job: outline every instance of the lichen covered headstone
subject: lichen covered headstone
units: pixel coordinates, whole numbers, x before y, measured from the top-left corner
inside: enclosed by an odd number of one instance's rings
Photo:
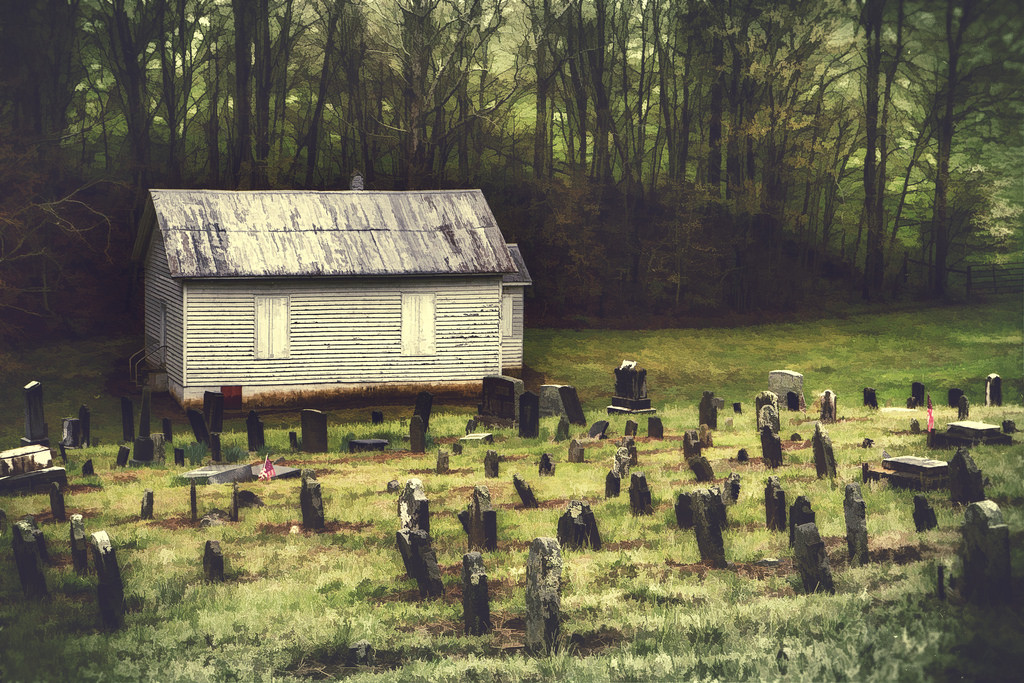
[[[720,494],[710,490],[696,491],[691,498],[693,509],[693,522],[699,551],[703,562],[714,568],[727,568],[722,531],[726,523],[723,513],[725,507],[721,505]]]
[[[816,472],[818,478],[827,477],[833,480],[836,476],[836,464],[831,440],[829,434],[821,427],[822,422],[817,422],[812,440],[812,445],[814,456]]]
[[[640,472],[631,474],[631,481],[629,489],[630,506],[633,516],[643,516],[653,514],[652,498],[645,474]]]
[[[114,548],[106,531],[99,531],[92,534],[90,538],[94,566],[98,579],[98,600],[100,611],[104,624],[110,628],[115,628],[120,626],[123,620],[124,612],[124,592],[122,579]]]
[[[532,489],[524,480],[520,478],[518,474],[513,474],[513,485],[519,496],[524,508],[538,508],[538,503]]]
[[[824,545],[814,521],[796,525],[794,529],[794,562],[799,572],[805,592],[811,593],[821,590],[831,593],[835,592],[831,571]]]
[[[1010,559],[1009,529],[997,504],[989,499],[970,504],[965,511],[965,520],[962,530],[962,543],[959,552],[963,569],[961,593],[968,599],[979,604],[1007,604],[1010,598],[1012,585]]]
[[[589,547],[595,550],[600,550],[602,544],[595,517],[588,502],[584,500],[571,500],[562,516],[558,519],[557,532],[558,542],[563,546],[574,549]]]
[[[528,652],[539,654],[550,652],[557,643],[560,632],[560,600],[563,563],[560,544],[557,540],[550,538],[535,538],[531,545],[526,568],[526,622],[525,645]]]
[[[487,576],[483,563],[482,555],[478,552],[470,552],[463,555],[462,572],[462,584],[464,631],[465,635],[479,636],[489,632],[492,627],[490,615]]]
[[[763,460],[765,465],[771,468],[777,468],[783,466],[783,459],[781,441],[777,432],[773,431],[771,427],[767,425],[760,429],[760,436]]]
[[[966,448],[958,448],[954,456],[948,463],[948,471],[951,502],[959,504],[968,504],[986,499],[982,473]]]
[[[860,485],[856,483],[850,483],[845,486],[844,510],[850,566],[857,566],[867,564],[869,559],[866,517],[866,506],[860,489]]]

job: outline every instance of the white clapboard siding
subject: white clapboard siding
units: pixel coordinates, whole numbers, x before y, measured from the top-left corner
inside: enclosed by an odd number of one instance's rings
[[[504,368],[511,369],[521,368],[523,363],[524,307],[524,286],[504,286],[502,296],[511,299],[511,313],[512,317],[511,336],[506,336],[503,332],[508,330],[503,325],[502,346],[502,364]]]
[[[183,311],[182,286],[181,282],[170,277],[162,238],[159,231],[154,231],[145,264],[144,288],[145,294],[145,342],[147,350],[153,354],[151,364],[159,364],[161,357],[165,363],[169,380],[178,384],[182,383],[182,345]],[[162,353],[156,353],[159,346],[159,331],[161,323],[161,305],[166,306],[165,349]]]
[[[186,387],[238,385],[256,387],[388,382],[470,382],[500,371],[499,313],[501,292],[500,275],[457,278],[350,279],[312,278],[289,280],[206,280],[187,280],[187,362]],[[402,293],[433,294],[436,317],[433,355],[404,355],[402,341]],[[256,358],[256,299],[268,296],[287,296],[288,337],[286,358]]]

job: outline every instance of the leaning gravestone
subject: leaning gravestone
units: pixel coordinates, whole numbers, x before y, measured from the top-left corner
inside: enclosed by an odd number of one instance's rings
[[[925,388],[923,383],[914,381],[911,386],[911,395],[917,407],[925,406]]]
[[[870,408],[877,409],[878,407],[876,391],[874,388],[863,388],[863,405]]]
[[[813,521],[795,526],[794,534],[794,560],[800,575],[804,589],[808,594],[821,590],[831,593],[835,592],[833,581],[824,543],[821,539],[817,527]]]
[[[584,447],[575,439],[570,441],[568,449],[568,454],[567,458],[568,462],[576,463],[580,463],[584,462]]]
[[[128,397],[121,397],[122,440],[125,443],[132,443],[135,437],[134,414],[134,408],[132,400]]]
[[[421,599],[429,597],[441,597],[444,592],[443,584],[435,553],[432,547],[429,533],[422,529],[404,527],[396,533],[396,543],[403,560],[408,576],[416,581]]]
[[[32,524],[25,520],[20,520],[13,525],[12,549],[17,570],[25,597],[30,599],[45,597],[48,593],[38,545]]]
[[[687,460],[688,465],[695,475],[698,482],[704,482],[713,481],[715,477],[712,467],[706,457],[701,455]]]
[[[571,425],[586,426],[586,419],[575,387],[570,385],[564,385],[559,388],[559,393],[565,410],[565,414]]]
[[[324,529],[324,508],[322,499],[320,482],[303,477],[301,481],[300,496],[300,504],[303,528],[319,531]]]
[[[570,424],[566,415],[560,416],[558,424],[556,428],[555,441],[560,442],[569,438],[569,432]]]
[[[542,476],[553,476],[555,472],[555,465],[552,459],[552,455],[548,453],[542,453],[539,464],[538,473]]]
[[[678,495],[674,508],[677,524],[680,529],[688,529],[693,528],[693,503],[692,494],[684,492]]]
[[[962,528],[962,540],[960,555],[963,567],[962,594],[971,601],[980,604],[1003,604],[1011,594],[1012,586],[1010,559],[1009,529],[997,504],[989,499],[970,504],[965,511],[965,522]]]
[[[51,514],[54,520],[62,522],[66,520],[65,504],[64,497],[58,482],[51,482],[49,491]]]
[[[196,442],[209,446],[210,444],[210,433],[204,418],[200,412],[194,409],[188,409],[186,412]]]
[[[558,520],[557,531],[558,542],[568,548],[578,549],[589,547],[596,551],[601,549],[601,540],[594,515],[587,500],[571,500],[563,514]]]
[[[695,491],[691,499],[693,510],[693,522],[699,551],[703,562],[714,568],[727,568],[724,550],[724,544],[721,531],[725,524],[725,519],[721,516],[720,497],[708,490]]]
[[[307,453],[326,453],[328,449],[327,415],[318,410],[310,409],[303,409],[301,413],[302,450]]]
[[[933,509],[925,496],[917,493],[914,497],[914,504],[913,517],[915,524],[916,531],[921,532],[931,530],[937,526],[937,521],[934,509]]]
[[[486,486],[475,486],[470,503],[466,510],[459,513],[458,517],[468,537],[468,547],[469,551],[478,550],[493,550],[497,549],[496,512],[493,508],[489,491]]]
[[[497,451],[489,450],[485,453],[484,464],[485,478],[497,478],[499,475],[499,457]]]
[[[77,574],[82,575],[88,573],[88,551],[85,534],[83,516],[80,514],[72,514],[70,520],[70,548],[74,568]]]
[[[210,433],[210,457],[213,462],[221,462],[222,460],[221,441],[219,433]]]
[[[767,479],[765,491],[766,528],[770,531],[783,531],[787,530],[786,521],[786,498],[778,477],[771,476]]]
[[[713,430],[717,429],[717,415],[718,409],[714,399],[714,393],[709,391],[704,391],[698,407],[700,425],[706,425]]]
[[[774,432],[770,426],[766,425],[760,429],[763,462],[770,468],[777,468],[783,466],[783,457],[780,437],[777,432]]]
[[[251,452],[260,451],[265,445],[265,433],[264,424],[260,419],[256,411],[251,409],[246,419],[247,439],[247,450]]]
[[[836,476],[836,467],[832,443],[829,435],[821,426],[821,422],[815,423],[815,430],[812,441],[817,478],[827,477],[833,480]]]
[[[535,538],[531,545],[526,568],[526,620],[525,647],[528,652],[537,654],[548,653],[555,647],[560,635],[560,604],[561,578],[563,563],[559,541],[551,538]]]
[[[101,614],[104,624],[110,628],[116,628],[122,624],[124,612],[124,590],[120,571],[114,549],[106,531],[97,531],[90,536],[90,540],[94,565],[98,578],[98,600]]]
[[[539,400],[537,395],[526,390],[519,398],[519,434],[520,438],[529,439],[535,439],[539,437]]]
[[[415,403],[414,414],[420,417],[423,421],[424,431],[429,431],[429,424],[432,411],[433,395],[429,392],[423,391],[418,393]]]
[[[519,496],[524,508],[535,508],[539,507],[536,499],[531,487],[515,473],[513,476],[513,485]]]
[[[403,490],[398,499],[398,513],[400,528],[418,529],[428,533],[430,529],[430,523],[429,502],[425,494],[422,482],[415,477],[407,481]]]
[[[591,439],[606,439],[606,432],[609,426],[609,422],[605,420],[596,421],[590,428],[588,434]]]
[[[795,527],[803,524],[815,522],[815,514],[811,507],[810,502],[803,496],[798,496],[789,510],[789,542],[792,547],[795,538],[794,534]]]
[[[465,635],[477,636],[489,633],[492,627],[490,616],[487,576],[484,568],[482,556],[479,552],[469,552],[463,556],[462,575],[462,583],[464,630]]]
[[[214,392],[204,391],[203,412],[203,416],[210,432],[215,433],[222,433],[223,427],[224,395],[220,392]]]
[[[955,454],[948,464],[949,485],[951,501],[957,504],[967,504],[980,501],[985,499],[984,484],[981,470],[977,466],[966,448],[958,448]]]
[[[424,453],[426,450],[426,431],[424,423],[420,416],[414,415],[410,420],[410,451],[414,453]]]
[[[958,420],[969,420],[969,400],[965,395],[961,395],[958,400]]]
[[[644,516],[653,514],[652,498],[650,490],[644,473],[632,473],[629,491],[630,505],[631,511],[634,516]]]
[[[648,417],[648,425],[647,429],[649,438],[659,440],[664,439],[664,428],[660,417]]]
[[[847,539],[850,565],[855,566],[867,564],[869,560],[865,502],[861,493],[860,485],[856,483],[848,483],[845,488],[844,511],[847,534]]]
[[[215,540],[207,540],[204,548],[203,561],[204,576],[206,581],[213,582],[220,582],[224,581],[224,557],[220,546],[220,542]]]
[[[837,420],[837,396],[832,390],[825,390],[820,397],[820,422],[828,424],[833,423]]]
[[[998,374],[993,373],[986,376],[986,406],[1002,406],[1002,401],[1001,378]]]
[[[153,520],[154,492],[151,490],[146,490],[142,499],[140,514],[140,519],[145,520]]]

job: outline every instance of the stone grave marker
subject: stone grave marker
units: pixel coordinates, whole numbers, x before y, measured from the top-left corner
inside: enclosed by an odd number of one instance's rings
[[[555,472],[555,465],[552,458],[552,455],[548,453],[542,453],[539,464],[539,475],[544,476],[553,476]]]
[[[625,424],[624,431],[624,436],[630,436],[634,437],[637,435],[638,423],[632,420],[627,420]]]
[[[58,482],[51,482],[49,492],[51,514],[54,520],[63,522],[66,521],[66,514],[64,497]]]
[[[702,448],[709,448],[713,447],[713,433],[710,427],[705,424],[701,424],[698,431],[698,438]]]
[[[761,444],[763,460],[766,466],[774,469],[783,466],[783,455],[780,436],[770,426],[766,425],[760,429]]]
[[[471,443],[478,443],[489,444],[493,443],[493,434],[489,432],[481,432],[467,435],[461,438],[459,442]]]
[[[374,649],[369,641],[363,639],[349,645],[345,659],[345,665],[350,667],[361,666],[368,666],[374,663],[375,653]]]
[[[135,438],[134,413],[134,408],[132,400],[128,397],[121,397],[122,442],[127,443],[133,443]]]
[[[422,418],[415,414],[410,420],[410,451],[414,453],[425,453],[426,449],[426,430]]]
[[[403,490],[398,499],[398,513],[400,528],[419,529],[429,534],[430,526],[429,501],[426,497],[422,482],[417,478],[412,478],[407,481]]]
[[[630,482],[629,493],[631,513],[635,516],[644,516],[653,514],[652,498],[645,474],[641,472],[637,472],[630,475]]]
[[[300,496],[300,505],[302,516],[302,528],[319,531],[324,529],[324,508],[322,499],[320,483],[314,479],[303,477],[301,481]]]
[[[878,407],[876,391],[874,388],[863,388],[863,405],[877,410]]]
[[[203,402],[203,416],[210,432],[215,433],[222,433],[223,427],[224,395],[220,392],[205,391]]]
[[[730,472],[723,485],[722,492],[722,501],[727,506],[736,504],[740,495],[741,485],[741,480],[739,474]]]
[[[829,563],[824,544],[820,537],[818,530],[814,521],[795,526],[794,532],[794,562],[799,572],[805,592],[811,593],[821,590],[831,593],[835,592]]]
[[[735,414],[742,414],[742,403],[740,402],[735,402],[731,405],[733,405],[733,409]]]
[[[698,407],[699,419],[699,425],[706,425],[713,430],[717,429],[717,415],[718,409],[714,399],[714,393],[709,391],[704,391]]]
[[[915,403],[915,407],[925,406],[925,388],[923,383],[914,381],[911,386],[911,395],[913,398]]]
[[[565,511],[558,521],[557,530],[558,543],[568,548],[577,549],[589,547],[596,551],[601,549],[601,540],[595,517],[588,502],[584,500],[570,500]]]
[[[906,410],[912,410],[917,408],[918,406],[916,399],[912,396],[907,398],[906,405]]]
[[[958,584],[962,586],[961,592],[968,600],[980,604],[1005,604],[1012,592],[1009,529],[997,504],[989,499],[970,503],[965,512],[965,520],[962,530],[962,541],[959,553],[962,562],[963,574]]]
[[[629,476],[629,473],[632,462],[628,449],[624,447],[619,447],[613,457],[613,469],[623,478]]]
[[[397,480],[390,480],[386,486],[386,492],[391,493],[395,493],[399,491],[401,487]]]
[[[634,411],[649,410],[652,406],[647,394],[646,370],[639,367],[635,361],[623,360],[619,367],[614,369],[615,379],[615,394],[612,399],[612,407],[623,409],[627,411]]]
[[[60,443],[61,448],[79,448],[82,446],[81,439],[81,428],[79,418],[63,418],[62,423],[62,437]]]
[[[496,512],[492,506],[489,490],[486,486],[475,486],[470,503],[466,510],[459,513],[458,517],[468,537],[468,550],[493,550],[497,549]]]
[[[74,569],[78,575],[85,575],[88,571],[88,548],[87,548],[83,517],[81,514],[73,514],[70,518],[69,530],[71,555]]]
[[[211,460],[218,463],[222,461],[222,455],[220,433],[210,433],[210,444],[209,442]]]
[[[571,385],[564,385],[559,388],[559,392],[565,412],[565,414],[571,425],[586,426],[586,419],[575,387]]]
[[[98,601],[103,622],[108,628],[116,628],[120,626],[123,620],[124,610],[124,593],[121,575],[114,548],[106,531],[99,531],[91,534],[90,539],[94,566],[98,577]]]
[[[566,415],[560,416],[558,424],[556,428],[555,441],[560,442],[569,438],[569,432],[570,424]]]
[[[725,409],[726,402],[724,398],[716,397],[711,401],[715,408],[720,411]]]
[[[947,403],[950,408],[954,408],[958,407],[960,397],[964,395],[964,392],[959,388],[950,388],[947,393]]]
[[[649,438],[659,440],[664,439],[664,427],[661,418],[652,416],[648,418],[647,432]]]
[[[190,482],[190,513],[191,521],[194,523],[198,521],[197,496],[196,482],[194,480]]]
[[[560,391],[561,385],[542,385],[540,388],[539,401],[539,413],[540,417],[553,417],[565,414],[565,409],[562,402]]]
[[[165,446],[164,435],[161,433],[152,433],[149,438],[153,442],[154,458],[161,461],[165,460]]]
[[[914,499],[913,520],[914,518],[915,526],[917,532],[927,531],[937,527],[936,513],[925,496],[921,494],[915,494]]]
[[[526,569],[526,612],[525,647],[528,653],[543,654],[550,652],[555,647],[560,635],[560,606],[561,578],[563,563],[559,541],[551,538],[535,538],[531,544]]]
[[[396,542],[408,576],[416,581],[421,599],[442,596],[444,592],[443,584],[435,553],[432,547],[429,532],[418,528],[403,527],[396,534]]]
[[[986,406],[1002,406],[1002,400],[1001,377],[997,374],[993,373],[986,376]]]
[[[463,445],[459,442],[451,444],[453,454],[457,455],[461,455],[463,452]]]
[[[766,528],[770,531],[783,531],[787,530],[786,521],[786,499],[784,491],[777,476],[769,476],[766,483],[765,496]]]
[[[760,429],[763,425],[761,421],[762,408],[766,405],[771,405],[774,409],[777,417],[779,410],[779,401],[778,397],[774,392],[768,391],[762,391],[755,396],[755,414],[758,418],[757,429]],[[774,431],[779,431],[778,428],[774,428]]]
[[[857,566],[867,564],[869,560],[865,502],[861,493],[860,485],[856,483],[848,483],[845,487],[844,510],[850,566]]]
[[[210,433],[204,418],[200,412],[194,409],[188,409],[186,413],[196,442],[203,444],[209,447],[210,443]]]
[[[805,406],[803,392],[803,375],[794,371],[782,370],[775,370],[768,373],[768,390],[777,396],[779,403],[775,406],[778,410],[783,403],[788,411],[802,411]]]
[[[116,460],[116,465],[119,467],[126,467],[128,463],[130,453],[130,449],[126,446],[120,446],[118,452]]]
[[[677,524],[680,529],[688,529],[693,528],[693,497],[691,493],[686,492],[678,494],[674,508]]]
[[[490,615],[487,577],[481,553],[477,552],[470,552],[463,555],[462,574],[462,593],[464,628],[464,635],[477,636],[482,635],[490,632],[492,627]]]
[[[772,405],[767,404],[760,409],[757,422],[759,430],[767,425],[776,435],[780,430],[780,424],[778,412]]]
[[[485,453],[484,464],[485,478],[497,478],[499,475],[499,457],[497,451],[489,450]]]
[[[524,508],[538,508],[538,503],[531,487],[522,479],[517,474],[513,474],[513,485],[519,496]]]
[[[146,386],[142,389],[138,435],[141,437],[148,437],[152,434],[151,425],[151,391],[150,387]]]
[[[78,419],[80,424],[81,436],[81,444],[88,446],[92,446],[93,444],[91,437],[91,410],[84,404],[80,406],[78,413]]]
[[[265,431],[264,424],[260,419],[258,413],[254,410],[250,410],[246,419],[247,441],[247,449],[250,453],[258,451],[265,446]]]
[[[1015,421],[1011,420],[1004,420],[1001,427],[1003,432],[1006,434],[1012,434],[1016,432],[1016,428]]]
[[[142,500],[140,514],[140,519],[145,520],[153,520],[154,492],[147,489],[144,493]]]
[[[609,426],[609,421],[601,420],[594,423],[589,430],[589,437],[593,439],[607,439],[606,432]]]
[[[232,483],[232,491],[229,515],[229,521],[234,522],[240,521],[239,514],[240,501],[239,498],[239,492],[237,483]]]
[[[539,399],[537,395],[526,390],[519,398],[519,425],[518,429],[520,438],[529,439],[535,439],[539,437]]]
[[[706,457],[701,455],[687,460],[687,464],[694,473],[698,482],[704,482],[713,481],[715,477],[712,467]]]
[[[958,421],[969,420],[969,399],[964,395],[960,395],[958,402]]]
[[[722,508],[720,496],[709,490],[698,490],[692,494],[691,503],[693,507],[693,522],[699,551],[703,562],[714,568],[727,568],[724,550],[724,544],[721,532],[726,523],[721,513]]]
[[[741,463],[745,463],[749,461],[749,452],[744,448],[740,448],[737,454],[737,461]],[[781,442],[780,445],[781,448]]]
[[[837,395],[831,390],[825,390],[820,396],[820,422],[827,424],[834,423],[837,418]]]
[[[132,459],[129,464],[132,466],[140,466],[153,464],[154,458],[154,446],[153,442],[148,436],[144,437],[140,436],[135,439],[132,455]]]
[[[368,439],[350,439],[348,442],[348,452],[352,453],[382,451],[387,449],[388,443],[387,439],[366,438]]]
[[[432,411],[433,396],[430,392],[422,391],[417,394],[414,409],[414,414],[420,417],[423,421],[424,432],[429,431],[429,424]]]
[[[836,467],[834,454],[831,440],[829,435],[821,426],[821,422],[816,422],[812,442],[817,478],[827,477],[833,480],[836,476]]]
[[[687,460],[700,456],[702,446],[697,430],[686,430],[683,436],[683,451],[684,459]]]
[[[41,557],[32,521],[20,520],[13,525],[12,548],[16,566],[25,597],[31,599],[44,597],[48,595],[48,590],[42,565],[45,558]]]
[[[384,420],[383,412],[379,411],[371,411],[371,424],[376,425],[382,424]]]
[[[303,409],[301,413],[302,450],[307,453],[328,453],[328,439],[327,416],[322,411],[311,409]],[[424,452],[420,450],[414,452]]]
[[[42,385],[39,381],[32,381],[23,387],[25,406],[25,435],[21,440],[22,446],[38,445],[49,446],[48,429],[44,417],[43,392]]]
[[[220,582],[224,581],[224,559],[219,540],[207,540],[205,544],[203,558],[203,567],[205,580],[211,582]]]
[[[167,443],[173,443],[173,428],[172,421],[168,418],[161,418],[161,433],[166,444]]]
[[[789,510],[789,540],[790,546],[793,546],[795,538],[795,527],[803,524],[815,522],[815,514],[812,509],[809,501],[803,496],[798,496]]]
[[[628,453],[630,466],[638,466],[638,451],[634,437],[623,437],[620,441],[618,445],[619,448],[626,448]]]
[[[605,498],[618,497],[621,491],[621,477],[618,471],[614,467],[606,474],[605,487]]]
[[[910,430],[911,434],[920,434],[921,430],[920,426],[920,422],[916,419],[912,419],[910,422]]]
[[[486,424],[500,424],[510,426],[518,419],[518,408],[519,396],[524,392],[524,384],[522,380],[517,378],[499,375],[493,375],[482,378],[482,399],[478,407],[478,422]]]
[[[967,504],[980,501],[985,499],[984,485],[982,473],[966,448],[958,448],[955,454],[948,464],[949,485],[951,501],[957,504]]]
[[[584,447],[575,439],[570,441],[568,449],[568,462],[575,463],[580,463],[584,462]]]
[[[445,451],[439,448],[438,452],[435,471],[438,474],[445,474],[450,471],[449,460],[449,454]]]

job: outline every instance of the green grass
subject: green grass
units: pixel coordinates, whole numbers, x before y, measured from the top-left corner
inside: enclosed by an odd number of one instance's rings
[[[17,358],[21,366],[43,368],[48,416],[70,414],[88,395],[103,446],[70,453],[68,511],[84,513],[87,533],[106,528],[118,552],[129,610],[122,630],[100,629],[93,576],[77,577],[70,566],[66,524],[41,523],[57,564],[46,569],[51,598],[29,603],[22,596],[11,554],[9,528],[0,545],[0,680],[257,680],[343,677],[359,680],[475,681],[762,679],[844,680],[1010,679],[1024,666],[1021,636],[1024,499],[1024,444],[973,450],[1010,527],[1016,596],[1001,606],[985,609],[933,597],[937,563],[953,570],[962,514],[939,492],[927,494],[938,514],[939,529],[917,535],[911,516],[913,494],[879,485],[864,486],[872,565],[850,569],[845,560],[843,484],[859,480],[860,462],[889,454],[927,454],[922,437],[906,434],[911,415],[870,411],[859,406],[862,386],[875,386],[883,403],[903,404],[912,380],[924,381],[935,401],[938,425],[956,418],[944,404],[946,388],[960,386],[972,400],[971,418],[1024,423],[1021,390],[1021,317],[1014,301],[984,309],[944,308],[753,328],[635,332],[527,331],[527,364],[548,379],[578,385],[591,422],[602,418],[612,382],[611,368],[631,357],[649,370],[651,395],[666,426],[668,441],[641,441],[639,460],[653,491],[655,515],[634,519],[626,495],[604,501],[604,477],[615,449],[611,443],[587,450],[587,463],[566,463],[566,445],[550,441],[557,420],[542,420],[542,440],[523,441],[512,430],[496,430],[496,449],[504,456],[499,479],[483,479],[483,445],[451,457],[452,475],[433,474],[435,453],[463,432],[468,409],[436,405],[426,456],[406,453],[409,409],[388,408],[384,425],[362,423],[371,408],[332,412],[329,454],[291,454],[286,433],[299,425],[295,411],[276,413],[267,432],[268,451],[292,465],[316,469],[325,498],[328,533],[288,533],[300,520],[297,479],[241,485],[261,495],[268,506],[242,510],[239,523],[197,530],[188,522],[189,492],[174,465],[127,471],[112,470],[120,434],[117,399],[101,393],[109,355],[131,344],[116,340],[41,348]],[[833,563],[837,594],[804,595],[791,567],[786,535],[764,531],[764,468],[732,461],[741,446],[759,457],[752,399],[777,367],[803,371],[808,402],[825,387],[839,391],[841,422],[829,427],[840,471],[836,483],[815,479],[811,449],[789,450],[779,475],[789,503],[799,494],[810,498]],[[536,536],[553,536],[562,505],[521,511],[511,481],[514,472],[528,480],[541,502],[585,497],[592,503],[606,548],[598,552],[565,550],[562,648],[550,657],[530,658],[521,653],[527,544]],[[698,397],[705,388],[745,406],[742,416],[724,411],[709,457],[718,479],[739,472],[743,486],[724,539],[731,570],[705,570],[692,532],[676,529],[672,508],[676,493],[698,488],[680,453],[682,431],[696,426]],[[485,554],[497,630],[486,637],[463,637],[458,583],[466,538],[454,514],[465,507],[475,484],[487,484],[498,509],[499,549]],[[421,603],[394,547],[395,495],[383,493],[388,480],[422,479],[431,502],[431,529],[446,588],[446,598]],[[227,561],[227,582],[217,586],[202,581],[201,560],[205,539],[220,539]],[[47,495],[0,497],[9,520],[49,511]],[[346,645],[365,637],[380,651],[375,667],[345,668]],[[352,437],[388,438],[392,457],[348,456],[344,444]],[[982,407],[983,377],[994,370],[1004,376],[1004,408]],[[230,486],[198,488],[199,511],[230,508]],[[783,412],[782,433],[811,438],[814,415]],[[20,436],[20,389],[0,399],[10,420],[3,428]],[[244,425],[230,421],[221,448],[244,448]],[[137,520],[144,490],[155,490],[155,521]],[[537,476],[540,453],[555,454],[556,476]],[[782,559],[782,567],[759,570],[752,564],[764,558]],[[87,457],[97,465],[94,478],[76,475]],[[620,436],[626,418],[614,417],[609,432]],[[858,446],[865,436],[877,442],[868,452]]]

